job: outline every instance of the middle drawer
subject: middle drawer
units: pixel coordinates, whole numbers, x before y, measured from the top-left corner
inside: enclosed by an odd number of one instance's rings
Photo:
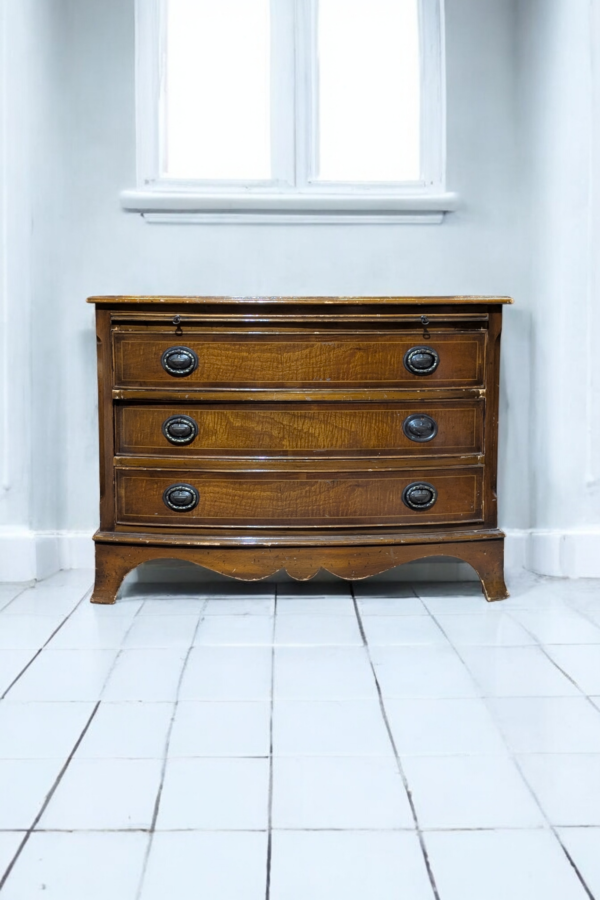
[[[123,404],[116,407],[115,448],[117,455],[195,458],[227,455],[231,457],[290,456],[431,456],[474,455],[483,453],[484,400],[479,400],[390,403],[316,403],[300,401],[285,403],[249,403],[166,405]]]

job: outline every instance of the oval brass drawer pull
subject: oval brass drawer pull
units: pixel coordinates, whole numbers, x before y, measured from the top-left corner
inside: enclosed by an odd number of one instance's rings
[[[163,368],[168,374],[178,377],[184,377],[193,373],[198,365],[198,356],[192,349],[182,346],[168,348],[163,354],[161,360],[161,364]]]
[[[431,416],[423,414],[414,414],[407,417],[403,423],[403,431],[406,437],[414,442],[427,442],[435,438],[438,432],[438,426],[435,420]]]
[[[440,358],[438,352],[430,346],[418,346],[412,348],[407,351],[404,357],[404,365],[407,370],[413,374],[423,376],[432,374],[437,368],[440,362]]]
[[[198,426],[195,420],[189,416],[185,415],[175,415],[168,418],[162,425],[162,431],[164,436],[170,443],[178,445],[186,445],[192,443],[198,435]]]
[[[177,512],[185,512],[190,511],[197,506],[200,498],[199,492],[192,485],[185,483],[180,483],[169,486],[163,493],[163,501],[167,507]]]
[[[438,494],[436,489],[432,484],[424,482],[413,482],[405,488],[402,495],[402,499],[406,506],[414,510],[426,510],[430,508],[435,504]]]

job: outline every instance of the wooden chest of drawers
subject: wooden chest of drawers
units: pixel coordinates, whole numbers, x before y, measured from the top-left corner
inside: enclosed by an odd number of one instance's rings
[[[183,559],[241,579],[256,580],[282,570],[305,581],[323,569],[347,579],[365,578],[404,562],[432,556],[449,556],[470,562],[480,576],[488,600],[507,597],[503,574],[503,533],[497,529],[496,490],[498,394],[502,306],[509,298],[285,298],[123,297],[90,297],[96,305],[99,377],[101,520],[96,536],[96,582],[92,602],[112,603],[126,573],[148,559]]]

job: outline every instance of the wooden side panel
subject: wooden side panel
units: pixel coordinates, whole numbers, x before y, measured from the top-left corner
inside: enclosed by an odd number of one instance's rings
[[[124,525],[163,525],[176,528],[195,526],[293,526],[422,525],[481,521],[482,514],[483,468],[475,466],[451,470],[408,470],[401,473],[379,472],[357,474],[342,474],[332,477],[330,473],[240,473],[222,476],[195,470],[176,470],[128,468],[116,470],[118,522]],[[173,512],[163,501],[164,490],[178,483],[191,484],[199,493],[199,502],[195,509],[185,512]],[[409,484],[419,481],[431,483],[438,492],[437,502],[429,509],[416,511],[403,504],[402,493]]]
[[[307,454],[321,456],[360,455],[427,456],[480,454],[483,448],[483,401],[462,401],[389,404],[369,403],[311,403],[299,402],[286,404],[122,405],[116,409],[116,453],[122,455],[167,456],[184,459],[219,455],[249,457],[260,455],[302,456]],[[171,416],[188,415],[198,426],[198,435],[189,445],[172,444],[164,435],[162,426]],[[437,424],[437,435],[422,444],[409,439],[403,431],[403,423],[411,415],[427,415]]]
[[[96,315],[98,382],[98,393],[99,403],[98,410],[99,432],[100,476],[100,528],[105,529],[113,529],[115,517],[114,512],[115,506],[113,458],[114,454],[114,429],[112,403],[112,384],[113,378],[112,365],[110,311],[96,308]]]
[[[114,333],[115,384],[119,387],[165,387],[188,391],[196,387],[303,387],[402,386],[419,388],[453,386],[470,387],[482,385],[484,377],[486,332],[482,331],[437,334],[433,332],[427,340],[414,334],[391,333],[387,334],[357,333],[343,334],[243,334],[188,333],[177,339],[172,331],[161,336],[154,333]],[[161,359],[165,350],[183,345],[198,355],[198,364],[196,370],[184,377],[173,376],[162,368]],[[429,375],[415,375],[404,367],[404,356],[410,348],[426,345],[439,353],[440,361],[436,370]]]

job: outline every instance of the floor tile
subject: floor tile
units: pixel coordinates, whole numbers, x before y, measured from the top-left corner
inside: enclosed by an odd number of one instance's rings
[[[123,646],[128,649],[143,648],[181,648],[188,649],[191,645],[199,620],[199,614],[195,615],[155,616],[137,617],[124,640]]]
[[[568,600],[561,591],[556,590],[557,579],[549,579],[536,584],[532,584],[522,589],[510,589],[511,595],[508,601],[504,601],[501,606],[507,610],[520,609],[542,610],[547,611],[554,609],[561,610],[569,609]]]
[[[553,824],[564,826],[600,826],[600,753],[595,754],[530,754],[519,757],[520,764],[525,777],[538,798],[547,816]]]
[[[288,597],[278,598],[277,605],[277,616],[302,615],[315,617],[320,616],[347,616],[355,618],[356,614],[351,596],[335,596],[331,597]]]
[[[77,586],[86,589],[91,589],[94,583],[94,571],[93,567],[88,568],[85,567],[77,569],[64,569],[54,573],[43,581],[42,584],[53,587],[62,587],[66,586],[71,587]]]
[[[276,647],[275,654],[274,696],[279,699],[305,699],[322,700],[345,699],[377,699],[377,691],[376,684],[366,650],[358,647]]]
[[[480,615],[495,618],[506,613],[507,609],[503,605],[495,603],[491,604],[486,601],[482,594],[455,596],[450,592],[439,596],[420,595],[423,603],[427,610],[434,616],[443,615]]]
[[[0,612],[30,585],[27,584],[12,583],[0,583]]]
[[[542,827],[546,822],[513,761],[501,756],[403,757],[403,764],[421,828],[426,829],[475,828]]]
[[[2,892],[3,900],[33,900],[38,897],[47,900],[69,900],[79,898],[90,900],[134,900],[143,865],[148,836],[144,834],[60,833],[34,833],[27,842]]]
[[[264,900],[266,888],[266,875],[267,837],[265,833],[239,832],[218,833],[196,832],[159,833],[154,836],[140,900],[163,900],[170,897],[179,900],[197,900],[202,897],[208,900]]]
[[[596,897],[600,896],[600,855],[598,851],[600,844],[600,828],[565,828],[559,830],[560,838],[570,854],[592,894]]]
[[[210,598],[207,600],[203,615],[208,616],[238,615],[251,616],[269,616],[273,615],[275,606],[274,595],[270,594],[267,596],[259,596],[246,599],[233,597],[229,598]]]
[[[2,616],[21,615],[50,616],[54,618],[70,614],[89,591],[85,587],[59,586],[51,586],[41,582],[35,586],[27,589],[2,610]]]
[[[273,834],[271,881],[271,900],[358,900],[369,898],[376,900],[434,900],[418,839],[414,834],[397,832],[334,832],[280,831]]]
[[[9,831],[0,832],[0,879],[2,878],[7,868],[10,864],[25,836],[25,832]]]
[[[478,696],[481,692],[456,653],[451,647],[372,647],[371,652],[377,677],[384,697],[431,697],[435,698],[468,697]]]
[[[290,614],[277,617],[275,632],[275,643],[279,646],[362,646],[363,640],[355,617],[345,616],[333,616],[319,615],[315,616]]]
[[[160,598],[152,597],[140,600],[141,608],[139,612],[139,617],[144,618],[147,616],[188,616],[192,615],[199,616],[204,613],[207,603],[206,598],[181,596]]]
[[[129,617],[121,616],[112,618],[92,615],[78,615],[74,614],[63,626],[54,637],[50,643],[48,649],[55,650],[100,649],[111,649],[118,650],[121,646],[132,621]]]
[[[35,655],[35,651],[13,650],[0,650],[0,696],[5,692],[15,679],[23,670]]]
[[[494,697],[579,696],[579,691],[545,655],[542,650],[536,647],[463,647],[460,654],[485,696]]]
[[[72,750],[92,714],[95,705],[91,702],[22,702],[5,700],[0,703],[0,757],[16,759],[66,759]]]
[[[528,634],[524,628],[507,615],[487,616],[473,614],[471,615],[436,615],[436,619],[443,631],[451,642],[457,647],[468,646],[529,646],[537,644],[535,639]]]
[[[183,649],[130,649],[121,651],[102,695],[102,700],[113,701],[144,701],[167,702],[175,699],[187,651]]]
[[[54,650],[46,649],[37,657],[11,690],[9,696],[11,700],[32,701],[95,701],[99,698],[116,656],[116,650]]]
[[[271,690],[271,648],[245,647],[234,648],[222,647],[196,647],[191,651],[181,685],[180,700],[254,700],[269,699]]]
[[[198,646],[271,646],[273,637],[273,618],[269,616],[249,615],[216,615],[204,617],[199,626],[194,643]]]
[[[76,759],[163,759],[165,754],[167,735],[175,705],[171,703],[131,702],[119,703],[102,702],[76,753]]]
[[[575,753],[600,752],[600,711],[596,712],[585,698],[558,698],[497,698],[489,701],[489,706],[496,721],[513,751],[520,753]]]
[[[507,747],[484,702],[479,699],[420,699],[387,699],[384,704],[398,752],[402,755],[468,755],[507,754]]]
[[[376,616],[364,617],[363,626],[367,641],[370,646],[416,646],[420,645],[435,646],[445,646],[448,642],[442,631],[432,618],[424,616],[405,616]]]
[[[542,643],[547,644],[600,644],[600,627],[593,624],[575,611],[555,609],[548,610],[517,610],[510,614]]]
[[[267,700],[250,702],[218,702],[184,701],[179,703],[176,711],[169,748],[169,757],[264,757],[270,754],[270,704]]]
[[[484,607],[487,603],[483,594],[480,582],[477,579],[472,581],[454,582],[416,582],[413,586],[415,593],[420,597],[427,600],[431,598],[446,598],[450,597],[456,599],[474,597],[484,601]]]
[[[586,694],[600,694],[600,646],[595,645],[579,646],[548,646],[548,653],[556,663],[578,686]]]
[[[225,582],[216,582],[203,584],[201,589],[202,595],[209,600],[217,599],[221,599],[230,601],[235,600],[248,601],[250,610],[252,607],[252,603],[257,600],[266,599],[273,600],[275,593],[275,585],[264,582],[256,582],[256,583],[236,581],[234,578]]]
[[[127,620],[131,623],[141,611],[144,605],[144,598],[124,598],[113,604],[93,604],[87,598],[73,610],[68,621],[93,621],[100,622],[104,620],[111,622],[118,620]]]
[[[162,764],[160,760],[136,759],[72,759],[39,823],[39,830],[99,830],[148,828],[151,823],[160,780]]]
[[[357,596],[357,604],[361,616],[402,616],[429,615],[428,611],[420,598],[411,595],[407,596],[376,595]]]
[[[329,755],[333,756],[392,755],[392,750],[379,705],[376,700],[347,700],[318,702],[275,700],[273,715],[273,742],[275,755]]]
[[[0,829],[13,830],[29,828],[40,810],[59,773],[64,761],[60,759],[38,759],[34,760],[0,760],[0,796],[3,800],[0,804]]]
[[[38,616],[30,614],[28,615],[15,615],[3,617],[0,629],[0,649],[27,650],[41,649],[64,620],[63,616]]]
[[[391,757],[282,757],[274,759],[273,815],[273,829],[381,829],[414,828],[414,821],[404,786],[395,759]]]
[[[391,601],[399,600],[417,599],[414,591],[410,584],[404,582],[384,581],[379,582],[370,578],[352,583],[353,592],[358,601],[361,602],[366,599],[381,599]],[[424,610],[422,603],[420,607]]]
[[[264,830],[268,825],[269,761],[264,759],[232,759],[170,759],[167,764],[157,823],[157,830],[191,829],[196,830]]]
[[[481,897],[487,900],[530,900],[540,898],[544,900],[590,900],[555,837],[548,830],[516,831],[461,831],[441,833],[426,833],[425,838],[431,864],[441,898],[445,900],[468,900]]]

